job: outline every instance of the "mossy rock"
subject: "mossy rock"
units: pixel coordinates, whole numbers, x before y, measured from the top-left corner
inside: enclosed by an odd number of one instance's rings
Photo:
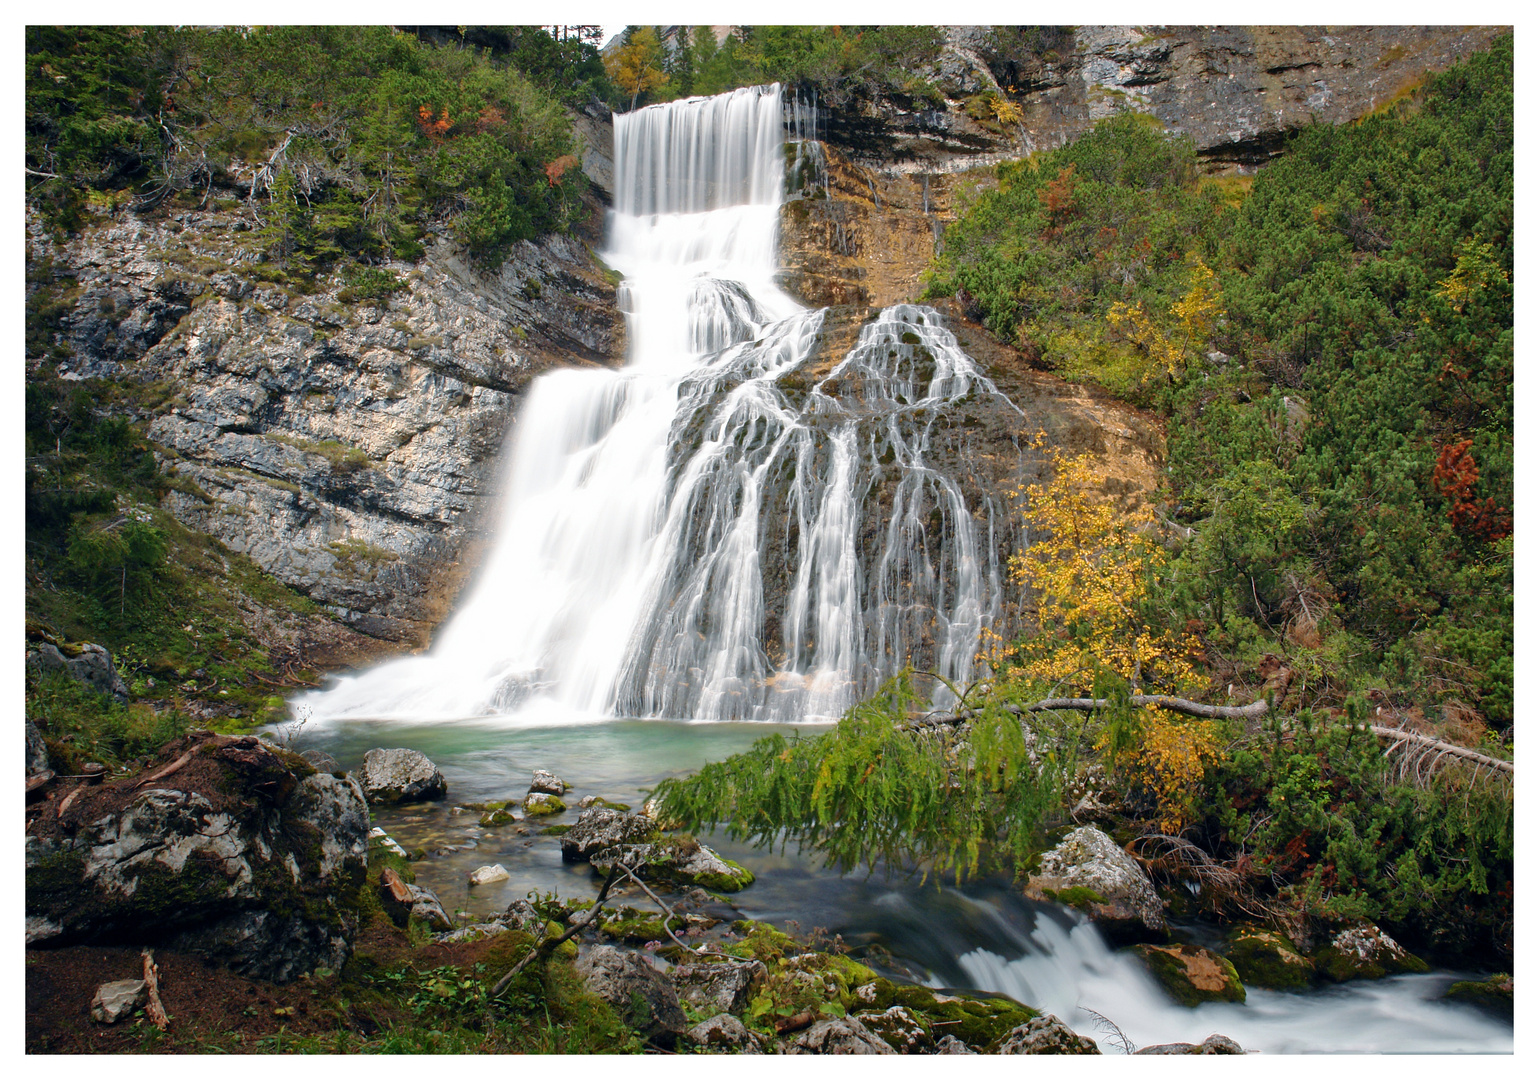
[[[627,813],[631,810],[631,805],[624,803],[614,801],[601,797],[593,797],[586,808],[599,807]]]
[[[756,959],[769,965],[785,956],[801,951],[801,946],[791,937],[770,924],[751,920],[740,920],[731,923],[731,929],[742,936],[742,940],[732,944],[726,951],[735,956]]]
[[[1062,890],[1042,889],[1043,894],[1050,900],[1087,912],[1091,910],[1092,905],[1109,903],[1104,896],[1092,889],[1084,886],[1073,886]]]
[[[546,793],[532,792],[524,799],[523,806],[526,815],[533,816],[547,816],[564,812],[567,808],[566,804],[558,797]]]
[[[1208,949],[1189,944],[1172,946],[1137,945],[1131,950],[1144,960],[1152,974],[1178,1003],[1191,1007],[1210,1001],[1245,1002],[1245,989],[1234,966],[1230,961]]]
[[[549,836],[563,836],[572,829],[572,824],[555,824],[548,826],[542,830],[540,835]]]
[[[1369,923],[1339,931],[1329,944],[1316,951],[1313,958],[1320,976],[1331,981],[1342,982],[1357,979],[1378,979],[1392,974],[1425,972],[1429,969],[1426,962],[1408,952],[1379,928]]]
[[[514,815],[505,809],[499,808],[483,814],[479,820],[480,827],[499,827],[514,823],[518,820]]]
[[[600,932],[607,937],[630,944],[645,944],[651,942],[671,941],[662,916],[647,916],[622,908],[622,916],[600,925]],[[673,928],[676,933],[682,931],[686,925],[682,919],[675,919]]]
[[[1509,1019],[1513,1016],[1513,977],[1506,973],[1498,973],[1483,981],[1461,981],[1453,983],[1444,994],[1445,999],[1466,1002]]]
[[[938,1034],[951,1034],[972,1048],[979,1049],[989,1047],[1006,1037],[1010,1031],[1038,1015],[1037,1011],[1007,998],[999,997],[965,997],[938,993],[925,987],[898,983],[879,977],[855,987],[855,1006],[864,1010],[883,1011],[900,1004],[929,1030]]]
[[[1277,932],[1251,926],[1241,926],[1230,932],[1225,953],[1244,985],[1274,990],[1297,991],[1306,989],[1312,984],[1315,972],[1315,963],[1299,953],[1285,937]]]

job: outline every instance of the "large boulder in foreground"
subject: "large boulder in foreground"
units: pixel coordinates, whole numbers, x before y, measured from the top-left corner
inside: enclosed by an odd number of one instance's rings
[[[1029,877],[1025,892],[1029,899],[1064,903],[1084,910],[1110,940],[1121,943],[1164,939],[1167,932],[1164,908],[1149,877],[1135,861],[1105,833],[1090,825],[1070,831],[1059,844],[1042,855],[1039,872]]]
[[[372,804],[392,804],[440,799],[446,797],[448,786],[443,774],[433,762],[420,752],[404,748],[383,749],[377,748],[366,752],[364,763],[357,776],[367,801]]]
[[[157,945],[215,960],[244,975],[282,983],[320,966],[341,969],[351,950],[366,871],[368,808],[356,782],[316,772],[302,758],[253,737],[235,738],[199,735],[168,743],[145,773],[111,784],[62,787],[28,808],[26,840],[26,928],[29,947],[78,944]]]
[[[41,671],[63,671],[81,684],[119,701],[127,701],[129,696],[128,687],[116,671],[110,654],[105,647],[93,643],[67,644],[64,651],[49,642],[40,642],[28,650],[26,659],[29,667]]]
[[[639,877],[677,887],[698,887],[718,893],[737,892],[753,883],[756,878],[751,871],[688,836],[665,837],[654,843],[617,846],[595,853],[589,860],[597,871],[607,874],[618,858]]]
[[[612,1004],[628,1024],[647,1039],[669,1047],[686,1030],[687,1024],[674,984],[643,956],[611,946],[596,946],[578,959],[575,966],[588,991]]]

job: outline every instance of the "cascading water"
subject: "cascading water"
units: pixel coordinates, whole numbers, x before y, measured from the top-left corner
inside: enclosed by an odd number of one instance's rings
[[[516,429],[504,512],[480,580],[427,655],[389,663],[303,700],[316,718],[441,719],[514,714],[544,720],[616,716],[795,721],[834,718],[906,664],[934,670],[953,683],[970,679],[981,634],[999,614],[999,570],[992,502],[955,469],[959,440],[942,415],[982,396],[1006,402],[928,309],[900,304],[862,326],[856,346],[832,366],[820,358],[824,313],[804,310],[775,285],[776,238],[786,177],[785,114],[778,85],[655,106],[615,117],[616,197],[605,258],[625,276],[619,293],[631,340],[624,370],[554,372],[533,384]],[[794,103],[788,119],[794,134],[811,134],[817,109]],[[799,148],[797,160],[822,161]]]

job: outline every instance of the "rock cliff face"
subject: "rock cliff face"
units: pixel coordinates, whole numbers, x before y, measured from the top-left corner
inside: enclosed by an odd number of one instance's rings
[[[1191,136],[1214,169],[1255,167],[1279,151],[1290,132],[1315,120],[1336,124],[1365,115],[1408,93],[1426,76],[1488,46],[1506,27],[1359,26],[1193,27],[1167,26],[973,27],[947,27],[944,55],[924,72],[947,99],[947,107],[904,110],[889,104],[857,114],[829,118],[828,134],[862,163],[898,172],[948,172],[1065,144],[1107,116],[1126,109],[1150,114],[1171,131]],[[1020,123],[979,122],[961,107],[969,97],[992,92],[1020,105]]]
[[[419,264],[392,266],[407,285],[386,299],[349,302],[340,281],[309,295],[261,280],[249,242],[250,220],[241,211],[208,211],[147,218],[124,212],[104,217],[62,245],[36,230],[29,235],[30,257],[73,279],[74,308],[63,322],[61,339],[75,354],[59,367],[64,378],[107,377],[127,386],[166,471],[178,480],[164,507],[185,524],[251,556],[264,570],[320,602],[347,627],[387,644],[420,647],[449,607],[496,489],[497,460],[525,384],[555,366],[617,363],[623,354],[623,326],[608,273],[588,251],[598,231],[522,244],[495,274],[477,271],[441,238]]]

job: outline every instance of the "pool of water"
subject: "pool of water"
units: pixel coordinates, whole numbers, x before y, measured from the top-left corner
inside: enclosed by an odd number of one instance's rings
[[[1512,1052],[1514,1026],[1471,1007],[1437,1000],[1451,981],[1482,975],[1444,971],[1294,994],[1250,989],[1245,1005],[1211,1004],[1192,1010],[1171,1003],[1135,958],[1109,949],[1094,927],[1071,909],[1028,902],[1001,879],[983,879],[958,888],[904,874],[841,874],[794,850],[756,850],[717,834],[702,837],[710,846],[754,871],[757,881],[730,900],[747,917],[836,934],[883,972],[928,985],[1000,992],[1055,1014],[1112,1054],[1120,1043],[1104,1016],[1137,1045],[1200,1040],[1217,1031],[1262,1052]],[[293,740],[296,749],[323,749],[353,770],[374,747],[407,747],[424,753],[442,769],[450,796],[440,803],[375,808],[374,819],[407,849],[429,853],[415,865],[419,883],[435,890],[447,909],[477,916],[501,910],[532,891],[574,898],[596,895],[599,881],[588,866],[562,863],[559,838],[541,835],[547,825],[575,822],[577,799],[592,794],[639,808],[654,785],[747,748],[770,733],[809,738],[827,726],[615,720],[575,723],[505,719],[421,723],[342,721],[306,725]],[[456,803],[522,799],[537,768],[566,779],[568,812],[519,825],[482,829],[475,813],[453,815]],[[470,871],[499,863],[511,874],[505,882],[471,888]]]

